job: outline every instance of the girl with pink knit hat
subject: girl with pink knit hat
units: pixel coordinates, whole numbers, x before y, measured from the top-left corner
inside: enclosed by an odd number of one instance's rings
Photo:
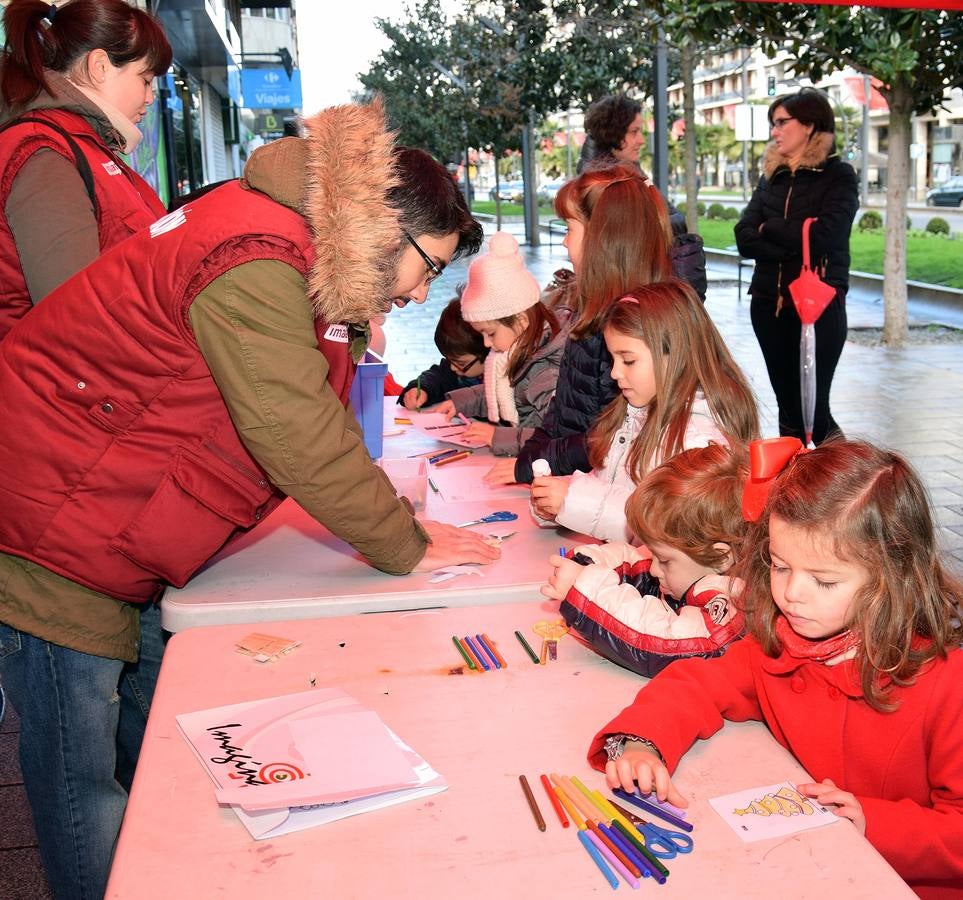
[[[555,391],[560,361],[567,334],[569,311],[565,309],[550,310],[540,302],[540,288],[534,276],[525,268],[516,239],[506,232],[496,232],[489,241],[488,251],[470,264],[467,284],[461,298],[461,317],[480,333],[490,352],[486,360],[483,383],[449,392],[437,411],[451,417],[458,413],[467,417],[488,418],[471,424],[464,435],[486,442],[496,455],[514,456],[541,422]]]

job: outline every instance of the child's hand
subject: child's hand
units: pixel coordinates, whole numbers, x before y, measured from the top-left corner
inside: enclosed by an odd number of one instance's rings
[[[414,410],[420,409],[428,400],[428,396],[426,392],[417,388],[412,388],[405,392],[403,399],[403,404],[406,409]]]
[[[554,519],[561,508],[568,490],[569,478],[560,476],[544,476],[533,479],[531,501],[537,515],[544,519]]]
[[[853,794],[837,788],[831,779],[826,778],[820,783],[805,783],[797,786],[800,793],[811,798],[821,805],[829,807],[835,807],[834,811],[837,816],[849,819],[856,827],[861,835],[865,835],[866,825],[866,819],[859,802]]]
[[[447,421],[450,421],[451,419],[457,412],[453,401],[447,399],[434,408],[434,412],[443,415]]]
[[[516,482],[515,475],[515,458],[509,457],[496,462],[487,473],[483,476],[483,483],[490,485],[496,485],[513,484]]]
[[[630,740],[626,744],[624,752],[619,759],[607,761],[605,771],[607,784],[611,788],[620,787],[627,792],[634,793],[637,784],[640,793],[645,794],[655,792],[659,799],[683,808],[687,807],[688,802],[672,784],[668,770],[657,754],[642,743]]]
[[[466,430],[461,436],[466,439],[477,440],[490,447],[492,446],[496,426],[491,423],[475,421],[471,423]],[[513,461],[513,472],[514,470],[514,459]]]
[[[557,555],[549,556],[549,562],[553,570],[547,581],[540,589],[541,594],[552,599],[563,600],[575,582],[580,571],[584,568],[573,560]]]

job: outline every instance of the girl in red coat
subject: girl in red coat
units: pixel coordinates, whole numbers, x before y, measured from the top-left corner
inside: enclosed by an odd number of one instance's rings
[[[743,571],[746,587],[743,597],[749,635],[718,659],[678,661],[655,678],[633,703],[596,735],[589,753],[592,764],[605,769],[608,785],[650,792],[683,807],[688,803],[669,778],[690,744],[719,730],[725,721],[764,720],[778,742],[791,751],[814,779],[798,789],[852,822],[921,897],[963,897],[963,732],[958,723],[963,701],[963,654],[960,650],[963,584],[942,567],[924,487],[904,459],[861,442],[833,440],[804,455],[796,438],[780,438],[751,444],[752,476],[746,499],[746,514],[761,513]],[[756,494],[787,458],[788,466],[776,477],[768,503]]]

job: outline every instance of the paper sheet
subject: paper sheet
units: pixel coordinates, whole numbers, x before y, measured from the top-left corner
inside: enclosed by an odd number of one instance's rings
[[[258,841],[447,790],[447,783],[415,752],[382,723],[376,715],[338,688],[322,688],[300,693],[177,715],[176,719],[181,732],[218,789],[231,791],[246,781],[253,782],[248,791],[271,790],[275,785],[304,786],[303,797],[309,797],[309,779],[303,778],[305,770],[309,775],[316,759],[327,765],[325,750],[319,757],[309,743],[301,750],[274,758],[260,757],[249,751],[251,747],[271,748],[277,738],[303,741],[305,732],[316,733],[320,724],[326,728],[328,741],[341,740],[333,731],[344,723],[344,717],[367,712],[361,730],[370,729],[375,719],[384,736],[379,736],[378,760],[387,759],[385,772],[376,773],[373,780],[396,784],[402,772],[409,787],[384,791],[384,784],[360,789],[379,791],[356,799],[316,805],[293,805],[247,812],[235,803],[230,806],[250,834]],[[296,748],[285,746],[286,752]]]
[[[841,821],[831,810],[800,794],[791,782],[782,783],[752,788],[715,798],[710,798],[709,803],[723,819],[745,842],[749,842],[788,835]]]
[[[445,502],[495,501],[517,499],[529,499],[530,491],[527,485],[487,485],[483,480],[484,475],[488,472],[495,460],[490,457],[472,457],[455,462],[448,466],[429,466],[429,476]],[[501,507],[493,506],[491,512],[495,511]]]
[[[484,442],[479,440],[468,440],[461,436],[468,427],[458,416],[450,421],[441,414],[430,412],[417,412],[413,411],[408,414],[414,428],[431,439],[453,444],[464,447],[475,449],[486,446]]]

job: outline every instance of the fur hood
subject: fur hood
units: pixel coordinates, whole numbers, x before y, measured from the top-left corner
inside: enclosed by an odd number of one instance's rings
[[[822,169],[830,157],[837,155],[835,151],[835,136],[827,132],[818,132],[813,134],[796,168]],[[788,167],[788,160],[778,149],[774,142],[770,142],[766,148],[763,159],[763,172],[768,181],[771,177],[782,166]]]
[[[268,194],[272,199],[300,213],[308,221],[313,235],[315,255],[307,285],[317,316],[328,322],[365,322],[388,309],[400,237],[399,212],[388,204],[387,192],[398,183],[393,156],[394,134],[388,131],[381,101],[365,105],[346,105],[329,108],[304,121],[305,137],[283,138],[255,149],[245,167],[241,185]]]

